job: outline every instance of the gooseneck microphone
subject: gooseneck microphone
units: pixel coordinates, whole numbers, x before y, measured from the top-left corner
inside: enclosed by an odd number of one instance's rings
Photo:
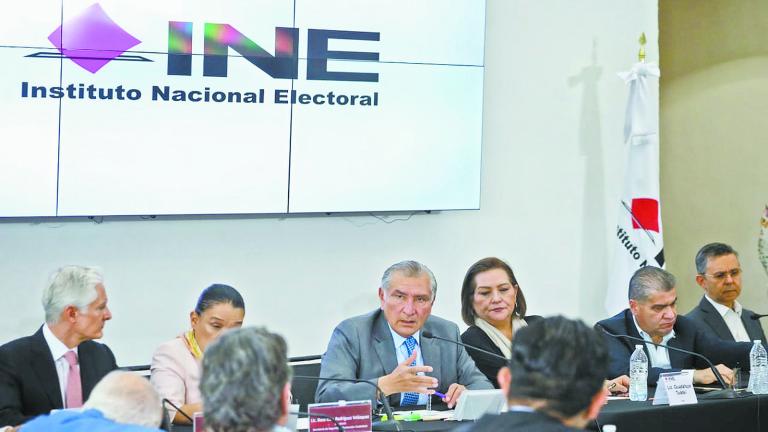
[[[428,339],[435,339],[448,342],[486,354],[502,360],[507,363],[510,360],[505,357],[496,353],[471,345],[467,344],[454,340],[434,335],[431,331],[422,331],[420,335]]]
[[[753,312],[750,316],[751,319],[754,320],[758,320],[764,317],[768,316],[768,314],[758,314]]]
[[[322,418],[330,420],[335,425],[339,432],[344,432],[344,428],[338,423],[336,419],[331,416],[325,414],[304,412],[302,411],[298,411],[296,412],[292,412],[289,414],[304,415],[310,417]]]
[[[370,381],[361,379],[328,378],[312,376],[293,375],[292,379],[300,379],[318,381],[333,381],[340,382],[365,383],[374,387],[377,391],[377,395],[382,395],[381,400],[387,417],[387,421],[376,423],[373,429],[379,431],[400,431],[400,427],[393,414],[388,398],[380,388],[379,386]]]
[[[194,422],[193,418],[185,412],[179,407],[175,404],[166,398],[163,398],[162,401],[163,404],[168,404],[178,412],[180,413],[192,423]],[[173,422],[173,418],[168,420],[172,423]]]
[[[628,335],[620,334],[615,334],[609,331],[604,326],[597,324],[594,326],[598,328],[605,334],[614,338],[621,339],[625,339],[639,342],[644,344],[648,344],[691,355],[699,358],[705,361],[715,376],[722,390],[705,395],[701,398],[708,398],[713,399],[724,398],[728,399],[741,397],[734,390],[728,387],[719,371],[709,359],[703,355],[695,352],[667,345],[660,344],[640,338]]]

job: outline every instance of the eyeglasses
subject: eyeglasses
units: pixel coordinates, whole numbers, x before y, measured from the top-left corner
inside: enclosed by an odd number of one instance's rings
[[[741,268],[737,268],[727,271],[718,272],[713,274],[709,274],[703,273],[703,275],[708,276],[716,280],[720,281],[725,280],[729,275],[733,279],[737,278],[742,272]]]

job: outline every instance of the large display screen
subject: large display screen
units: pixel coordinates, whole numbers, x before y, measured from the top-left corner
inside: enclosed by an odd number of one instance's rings
[[[470,209],[479,209],[485,0],[232,0],[228,1],[152,0],[36,0],[6,5],[0,23],[0,217],[199,214],[290,213]]]

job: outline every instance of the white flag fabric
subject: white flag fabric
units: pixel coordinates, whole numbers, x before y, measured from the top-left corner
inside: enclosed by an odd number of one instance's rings
[[[627,156],[623,191],[619,202],[618,219],[614,239],[614,258],[605,301],[606,311],[612,315],[628,307],[628,284],[631,277],[637,269],[649,265],[659,267],[664,267],[663,242],[659,186],[658,94],[650,81],[657,80],[660,75],[659,67],[653,64],[641,62],[634,65],[630,71],[618,74],[629,86],[629,94],[626,111],[624,134]]]

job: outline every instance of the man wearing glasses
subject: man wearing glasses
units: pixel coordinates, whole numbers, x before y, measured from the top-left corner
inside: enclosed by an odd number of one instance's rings
[[[364,383],[320,381],[316,393],[316,402],[334,402],[340,400],[372,400],[375,405],[380,396],[388,397],[392,405],[404,406],[423,405],[438,391],[440,399],[450,407],[454,406],[464,389],[493,389],[492,385],[478,369],[463,347],[443,341],[423,337],[422,330],[431,332],[435,336],[459,341],[459,329],[455,323],[430,315],[437,288],[434,276],[426,266],[414,261],[404,261],[392,265],[384,273],[378,292],[380,308],[372,312],[345,320],[334,330],[321,363],[320,377],[332,379],[361,379],[377,384],[384,394],[379,396],[374,387]]]
[[[696,256],[695,261],[697,271],[696,282],[705,292],[698,306],[688,313],[687,317],[699,323],[712,334],[724,340],[747,342],[760,339],[765,345],[766,341],[765,335],[759,320],[752,319],[753,311],[743,308],[737,299],[741,292],[741,279],[742,273],[737,253],[731,246],[721,243],[710,243],[701,248]]]

